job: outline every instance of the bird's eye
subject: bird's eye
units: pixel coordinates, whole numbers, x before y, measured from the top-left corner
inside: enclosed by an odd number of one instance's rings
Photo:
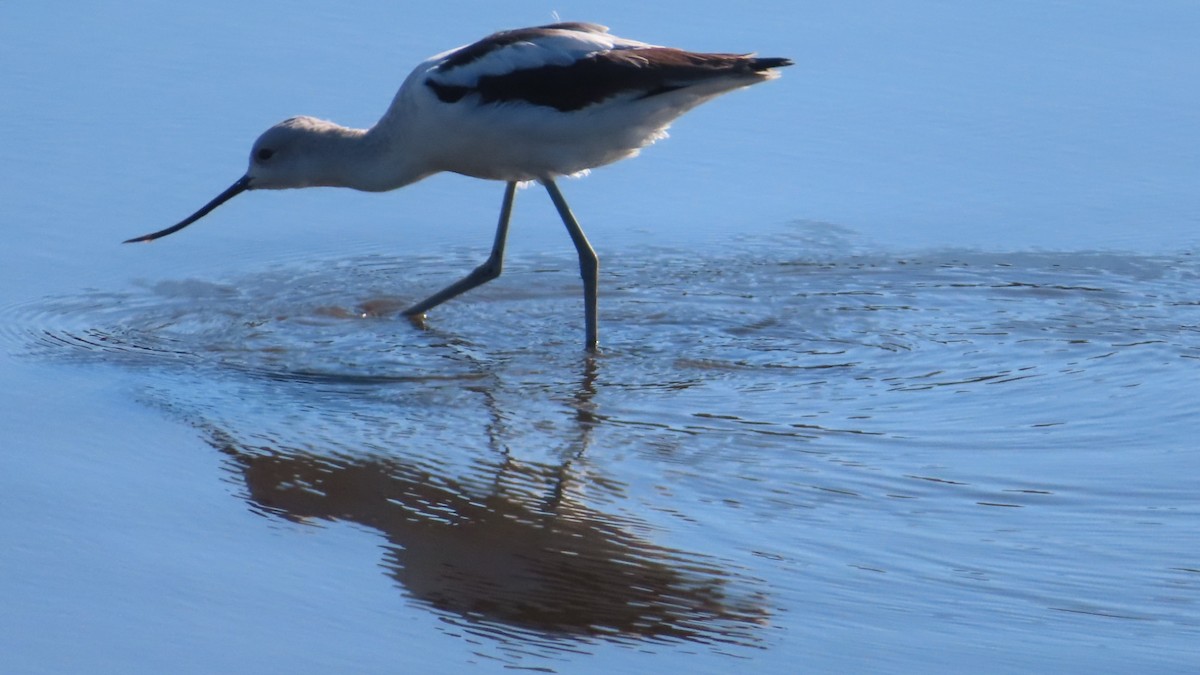
[[[275,151],[270,148],[262,148],[257,151],[255,155],[256,159],[261,162],[267,161],[274,155]]]

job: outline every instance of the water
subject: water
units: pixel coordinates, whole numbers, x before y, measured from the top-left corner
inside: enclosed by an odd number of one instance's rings
[[[518,195],[510,257],[503,278],[435,310],[423,329],[378,310],[419,299],[484,259],[501,187],[443,176],[383,198],[331,191],[248,195],[161,244],[120,247],[117,241],[177,221],[238,175],[250,140],[276,118],[304,111],[365,125],[411,62],[496,27],[545,20],[488,9],[459,37],[436,7],[382,24],[299,4],[227,26],[221,6],[181,8],[179,15],[133,4],[96,19],[110,30],[42,42],[36,10],[6,8],[0,68],[16,94],[0,101],[0,114],[16,132],[0,151],[7,244],[1,253],[0,468],[0,663],[13,672],[185,672],[732,671],[1193,671],[1199,659],[1195,385],[1200,364],[1194,183],[1195,93],[1168,82],[1200,61],[1178,33],[1198,19],[1187,6],[1058,5],[982,11],[928,2],[898,13],[872,4],[775,9],[784,18],[727,30],[671,9],[562,11],[564,18],[599,18],[635,38],[802,57],[783,79],[702,108],[642,158],[562,186],[602,257],[600,356],[582,354],[582,306],[573,253],[540,189]],[[338,73],[363,44],[395,62]],[[971,84],[955,79],[1002,57],[1016,66]],[[1099,81],[1139,89],[1139,97],[1089,97]],[[260,27],[279,25],[315,38],[302,48]],[[299,75],[282,66],[306,48],[321,57]],[[1038,94],[998,108],[1000,91]],[[1013,29],[969,50],[992,26]],[[95,121],[128,120],[97,137]],[[868,104],[883,93],[907,106]],[[128,96],[96,96],[104,84]]]

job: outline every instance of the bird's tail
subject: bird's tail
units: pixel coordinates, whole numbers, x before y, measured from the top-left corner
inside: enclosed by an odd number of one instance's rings
[[[760,72],[776,68],[790,66],[794,64],[793,60],[786,58],[769,57],[765,58],[755,57],[750,59],[749,64],[751,69],[757,72]]]

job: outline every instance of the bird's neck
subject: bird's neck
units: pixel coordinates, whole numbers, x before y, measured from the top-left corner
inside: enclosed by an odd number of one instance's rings
[[[371,129],[355,129],[329,123],[328,127],[322,130],[322,142],[327,145],[326,151],[322,153],[324,166],[318,170],[328,178],[325,184],[373,192],[392,190],[417,181],[431,173],[405,150],[407,138],[394,127],[384,130],[377,126]]]

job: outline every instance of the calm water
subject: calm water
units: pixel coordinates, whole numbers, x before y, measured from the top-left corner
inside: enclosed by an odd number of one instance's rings
[[[800,63],[781,80],[700,109],[642,158],[562,186],[602,256],[601,356],[582,355],[582,310],[573,253],[540,189],[519,194],[510,261],[501,280],[434,311],[424,329],[374,311],[417,299],[479,263],[488,247],[501,187],[443,176],[386,198],[327,191],[242,196],[187,232],[155,246],[121,247],[116,241],[175,222],[239,175],[250,140],[275,119],[300,111],[369,125],[412,62],[500,27],[546,21],[545,11],[481,6],[471,23],[450,21],[444,8],[372,7],[365,19],[302,3],[273,8],[161,8],[133,3],[48,37],[42,8],[0,8],[0,117],[14,133],[0,150],[0,205],[7,243],[0,251],[0,538],[0,670],[16,672],[444,672],[473,671],[634,672],[1195,671],[1200,659],[1200,583],[1196,383],[1200,374],[1200,262],[1196,230],[1200,93],[1177,83],[1200,74],[1199,11],[1181,2],[1136,11],[1103,3],[1014,4],[1006,10],[870,2],[695,18],[670,3],[654,9],[559,7],[562,17],[601,20],[629,36],[693,47],[792,55]]]

